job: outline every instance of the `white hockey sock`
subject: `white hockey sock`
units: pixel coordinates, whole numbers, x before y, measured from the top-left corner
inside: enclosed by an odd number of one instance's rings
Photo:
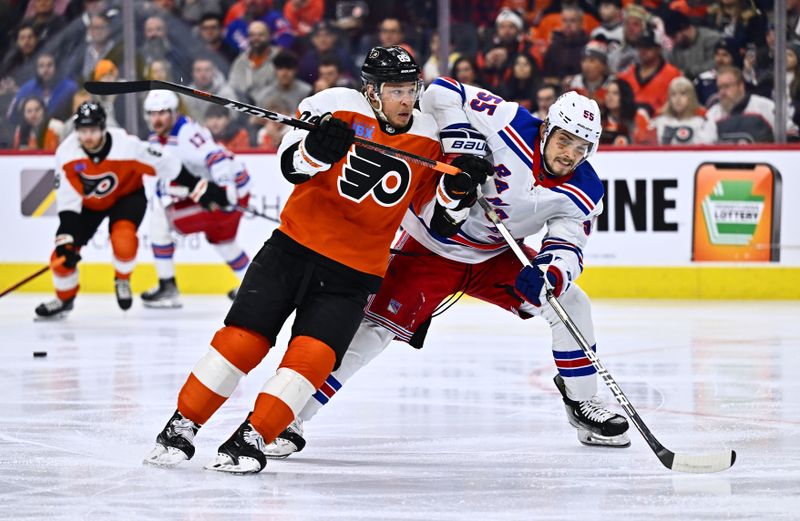
[[[157,274],[159,279],[169,279],[174,278],[175,274],[174,256],[175,246],[174,242],[164,244],[152,244],[153,255],[154,257]]]
[[[225,243],[213,244],[214,247],[222,258],[229,266],[240,281],[242,280],[250,261],[249,257],[235,241]]]
[[[323,405],[327,403],[349,378],[353,376],[358,370],[365,366],[387,347],[394,337],[393,333],[365,318],[362,322],[346,352],[339,368],[328,376],[325,382],[306,403],[298,416],[302,421],[308,421],[316,414]]]

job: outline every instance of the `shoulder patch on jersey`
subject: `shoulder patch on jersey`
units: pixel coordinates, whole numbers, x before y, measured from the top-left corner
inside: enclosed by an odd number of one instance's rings
[[[571,179],[567,182],[550,188],[552,190],[567,196],[572,200],[575,204],[586,216],[593,212],[604,196],[604,188],[599,178],[593,168],[588,162],[583,162],[576,170]]]

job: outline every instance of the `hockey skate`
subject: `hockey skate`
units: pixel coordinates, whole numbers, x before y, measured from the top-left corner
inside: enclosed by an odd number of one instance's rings
[[[264,452],[265,456],[270,459],[283,459],[296,452],[300,452],[306,444],[303,434],[302,420],[296,418],[285,430],[280,433],[274,441],[266,445]]]
[[[165,467],[172,467],[192,458],[195,452],[193,440],[200,426],[183,416],[177,409],[157,438],[155,446],[142,462],[146,464]]]
[[[560,375],[556,375],[554,381],[562,396],[567,414],[569,423],[578,430],[578,440],[585,445],[624,448],[630,446],[630,440],[626,432],[629,428],[628,421],[622,416],[606,409],[602,401],[596,396],[588,400],[578,402],[568,398],[564,380]]]
[[[35,320],[39,320],[43,321],[48,320],[59,320],[65,318],[73,308],[74,297],[64,301],[57,298],[51,301],[42,303],[34,309],[36,314]]]
[[[174,309],[181,308],[182,304],[180,300],[180,295],[173,277],[169,279],[159,279],[159,283],[157,287],[151,289],[143,293],[141,297],[144,307],[149,308]]]
[[[120,308],[124,311],[130,309],[132,302],[132,293],[129,279],[115,279],[115,292],[117,301]]]
[[[228,440],[219,447],[217,456],[205,466],[206,469],[230,473],[240,474],[259,473],[266,465],[266,458],[264,454],[265,444],[262,436],[254,429],[249,420],[245,421]]]

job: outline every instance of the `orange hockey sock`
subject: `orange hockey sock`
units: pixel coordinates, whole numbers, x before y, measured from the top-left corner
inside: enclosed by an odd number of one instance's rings
[[[63,301],[69,300],[77,295],[79,288],[79,277],[76,267],[68,268],[60,264],[52,268],[53,281],[57,298]],[[51,255],[50,261],[51,265],[58,258],[54,250]]]
[[[110,236],[113,253],[113,263],[115,270],[115,278],[120,279],[128,279],[135,265],[138,243],[137,231],[135,223],[126,219],[121,219],[116,221],[111,225]]]

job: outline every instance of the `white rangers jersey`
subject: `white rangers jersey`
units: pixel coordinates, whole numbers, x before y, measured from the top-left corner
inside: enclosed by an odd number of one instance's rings
[[[177,177],[180,171],[180,163],[177,157],[171,154],[167,154],[119,128],[108,128],[107,134],[111,146],[103,159],[96,162],[87,154],[81,146],[76,132],[70,133],[58,147],[55,154],[57,183],[56,198],[59,212],[72,211],[80,213],[83,207],[95,211],[104,211],[110,208],[121,198],[143,188],[143,175],[155,176],[167,182]]]
[[[177,119],[169,135],[164,137],[153,134],[148,138],[151,143],[158,143],[179,157],[184,167],[194,176],[211,181],[229,189],[235,188],[237,198],[241,198],[249,192],[250,178],[243,163],[238,160],[223,146],[215,142],[209,130],[186,116],[180,115]],[[160,192],[165,193],[161,185]]]
[[[482,187],[483,194],[516,239],[521,240],[548,227],[539,252],[549,252],[567,262],[569,280],[574,280],[582,271],[582,251],[592,230],[594,220],[602,211],[603,186],[591,165],[585,161],[570,175],[558,178],[550,176],[544,172],[539,145],[539,127],[542,122],[516,103],[507,102],[487,91],[446,78],[438,78],[426,91],[421,102],[423,112],[432,114],[437,121],[445,153],[468,153],[481,147],[476,137],[484,136],[496,172]],[[459,233],[450,239],[438,236],[429,229],[433,207],[411,208],[404,218],[403,226],[408,233],[432,251],[449,259],[472,264],[487,260],[508,248],[503,238],[478,204],[472,207]]]

